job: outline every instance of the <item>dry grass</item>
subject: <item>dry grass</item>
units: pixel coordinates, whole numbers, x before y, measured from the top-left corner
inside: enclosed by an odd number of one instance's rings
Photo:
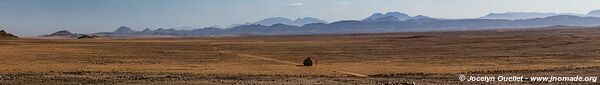
[[[4,40],[0,41],[0,73],[15,73],[32,72],[39,73],[85,71],[110,72],[173,73],[188,73],[202,75],[253,75],[276,76],[280,75],[295,76],[303,75],[312,76],[347,76],[350,75],[339,71],[370,75],[418,73],[450,74],[481,71],[510,70],[529,70],[548,69],[560,67],[591,67],[600,65],[598,54],[600,50],[600,29],[545,29],[541,30],[501,30],[450,32],[398,33],[363,34],[292,36],[250,37],[191,38],[171,39],[126,39],[122,40],[112,39],[70,40],[46,40],[32,39]],[[301,63],[306,56],[318,61],[317,67],[298,67],[293,63]]]

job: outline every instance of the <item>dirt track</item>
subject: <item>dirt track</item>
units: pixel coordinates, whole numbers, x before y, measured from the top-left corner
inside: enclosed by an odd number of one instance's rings
[[[230,52],[223,49],[221,49],[217,47],[218,43],[212,43],[209,45],[211,45],[213,49],[217,50],[222,53],[227,54],[232,54],[243,57],[247,57],[259,59],[268,61],[277,62],[283,64],[290,64],[290,66],[302,66],[302,64],[292,62],[288,61],[275,59],[271,58],[264,57],[251,55],[247,54],[238,54],[234,52]],[[340,73],[346,74],[358,77],[369,77],[368,75],[364,74],[357,73],[346,71],[338,70],[325,67],[317,66],[313,66],[309,68],[311,68],[325,70]]]

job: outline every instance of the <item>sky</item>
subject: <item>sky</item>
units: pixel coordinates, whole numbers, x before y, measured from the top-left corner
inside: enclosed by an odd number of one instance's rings
[[[240,24],[250,22],[254,22],[265,18],[274,17],[284,17],[294,19],[302,17],[312,17],[321,19],[332,22],[342,20],[357,20],[365,18],[374,13],[395,11],[405,13],[413,16],[418,15],[424,15],[437,18],[447,18],[452,19],[475,18],[483,16],[489,13],[514,12],[540,12],[563,13],[572,13],[585,14],[592,10],[600,9],[600,0],[0,0],[0,29],[6,30],[14,34],[22,36],[36,36],[50,33],[62,30],[68,30],[72,32],[81,33],[110,32],[121,26],[127,26],[137,30],[148,28],[154,29],[159,28],[198,28],[214,26],[219,26],[224,27],[233,24]]]

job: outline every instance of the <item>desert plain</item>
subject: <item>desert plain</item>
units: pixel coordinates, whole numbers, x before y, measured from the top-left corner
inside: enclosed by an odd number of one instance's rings
[[[323,84],[327,85],[352,84],[507,84],[598,84],[594,82],[467,82],[459,80],[459,75],[481,75],[485,76],[504,75],[529,76],[600,76],[600,27],[550,27],[547,28],[463,31],[380,33],[340,34],[305,35],[263,36],[228,37],[153,38],[133,39],[118,39],[110,38],[88,39],[20,39],[0,40],[0,84],[155,84],[159,85],[168,84],[306,84]],[[308,67],[300,65],[307,56],[314,60],[315,66]]]

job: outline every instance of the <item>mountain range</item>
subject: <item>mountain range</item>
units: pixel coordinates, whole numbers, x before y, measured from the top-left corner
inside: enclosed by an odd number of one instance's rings
[[[257,24],[261,25],[270,26],[276,24],[283,24],[288,25],[301,26],[306,24],[317,23],[327,23],[326,21],[319,19],[310,17],[300,18],[294,20],[288,19],[290,18],[279,17],[276,17],[272,18],[267,18],[250,24]]]
[[[279,17],[271,18],[267,18],[256,22],[223,28],[217,27],[209,27],[193,29],[194,28],[178,29],[173,28],[165,29],[166,28],[151,29],[147,28],[141,31],[137,31],[125,26],[120,27],[116,30],[112,32],[106,32],[94,33],[94,35],[105,36],[129,36],[152,35],[179,36],[234,36],[257,35],[282,35],[305,34],[349,33],[361,33],[384,32],[408,32],[431,31],[458,30],[472,30],[487,29],[510,28],[519,28],[542,27],[561,25],[570,26],[600,26],[600,10],[596,10],[585,14],[557,13],[520,12],[496,13],[491,13],[483,17],[472,19],[445,19],[433,18],[421,15],[413,16],[403,13],[397,12],[375,13],[361,20],[345,20],[328,23],[323,20],[309,17],[292,20],[287,18]]]
[[[479,17],[479,19],[504,19],[513,20],[522,19],[541,18],[553,16],[562,15],[569,15],[585,17],[600,17],[600,10],[595,10],[590,12],[587,14],[583,14],[565,13],[550,13],[532,12],[515,12],[497,13],[491,13],[482,17]]]
[[[420,15],[414,16],[414,17],[404,13],[396,12],[388,12],[384,14],[382,13],[375,13],[368,17],[360,21],[367,22],[374,22],[391,21],[402,21],[414,19],[429,18],[431,17]]]
[[[455,30],[471,30],[484,29],[507,28],[516,28],[539,27],[553,26],[557,25],[578,26],[596,26],[600,25],[600,18],[594,17],[586,17],[571,15],[559,15],[542,18],[520,19],[516,20],[500,19],[439,19],[426,17],[420,18],[410,17],[412,19],[405,20],[397,18],[397,13],[392,12],[384,14],[384,17],[370,17],[366,19],[374,19],[378,21],[375,21],[363,19],[364,20],[347,20],[328,23],[313,23],[300,26],[281,24],[281,23],[268,26],[259,24],[241,25],[228,28],[222,28],[210,27],[188,30],[181,30],[160,28],[155,30],[147,29],[140,31],[135,31],[128,27],[119,27],[116,31],[112,32],[95,33],[96,35],[105,36],[124,36],[147,35],[158,35],[181,36],[216,36],[233,35],[237,36],[244,35],[281,35],[304,34],[315,34],[338,33],[361,33],[384,32],[407,32],[430,31]],[[374,14],[375,16],[379,16],[379,14]]]

